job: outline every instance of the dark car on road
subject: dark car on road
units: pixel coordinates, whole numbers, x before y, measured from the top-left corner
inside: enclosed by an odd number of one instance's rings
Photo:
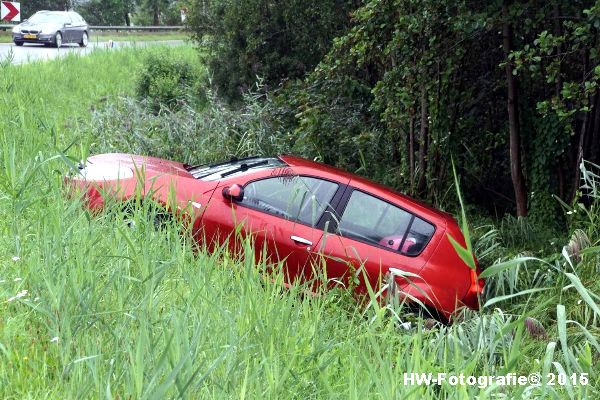
[[[12,33],[13,41],[17,46],[21,46],[25,43],[37,43],[47,45],[51,45],[58,48],[67,43],[76,43],[83,47],[87,47],[89,40],[89,28],[86,22],[78,13],[70,11],[38,11],[32,16],[13,28]]]

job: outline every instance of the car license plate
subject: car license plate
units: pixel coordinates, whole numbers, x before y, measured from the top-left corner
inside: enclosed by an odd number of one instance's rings
[[[37,34],[24,34],[24,38],[27,39],[37,39]]]

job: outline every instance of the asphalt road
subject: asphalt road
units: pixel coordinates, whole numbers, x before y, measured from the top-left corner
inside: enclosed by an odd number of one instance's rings
[[[35,44],[26,44],[22,47],[18,47],[11,43],[0,44],[0,62],[12,57],[12,64],[22,64],[34,61],[40,61],[58,58],[71,53],[87,54],[96,49],[101,48],[109,48],[109,42],[101,42],[99,43],[90,43],[88,47],[82,48],[75,44],[67,44],[58,49]],[[127,47],[131,46],[142,47],[153,45],[181,45],[185,41],[177,40],[171,41],[151,41],[129,42],[113,42],[113,48]]]

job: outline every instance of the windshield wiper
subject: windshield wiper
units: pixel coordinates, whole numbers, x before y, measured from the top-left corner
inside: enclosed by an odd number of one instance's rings
[[[253,159],[260,158],[260,156],[250,156],[252,157],[241,158],[233,157],[227,161],[225,161],[214,163],[207,163],[195,165],[185,165],[185,169],[189,171],[195,169],[202,167],[212,168],[224,165],[241,161],[249,160]]]
[[[225,177],[232,174],[239,172],[247,171],[248,169],[263,165],[269,164],[269,160],[263,160],[254,163],[246,164],[247,163],[242,163],[239,167],[223,173],[221,174],[221,178]]]

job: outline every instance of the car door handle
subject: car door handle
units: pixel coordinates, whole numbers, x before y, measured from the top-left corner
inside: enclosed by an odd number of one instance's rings
[[[291,236],[291,240],[295,241],[294,242],[310,246],[312,246],[312,242],[311,241],[301,237],[297,236]]]

